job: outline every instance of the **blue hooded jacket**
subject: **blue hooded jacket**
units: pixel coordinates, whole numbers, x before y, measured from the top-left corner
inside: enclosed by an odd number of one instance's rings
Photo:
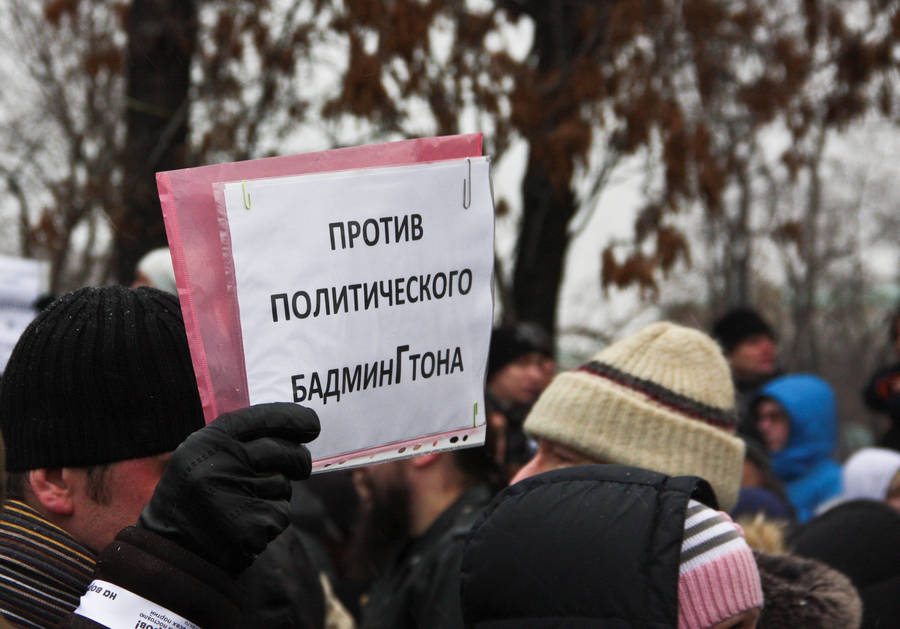
[[[841,490],[841,470],[839,465],[831,456],[837,445],[837,416],[835,395],[830,385],[819,377],[809,374],[795,374],[774,379],[761,389],[755,401],[768,397],[779,403],[786,412],[791,422],[790,434],[785,448],[773,454],[771,460],[776,475],[785,483],[788,496],[796,509],[798,522],[805,522],[813,516],[816,507],[823,502],[839,494]]]

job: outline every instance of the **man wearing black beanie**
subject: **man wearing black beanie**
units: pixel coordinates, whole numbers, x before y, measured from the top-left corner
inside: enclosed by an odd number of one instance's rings
[[[62,296],[38,315],[21,336],[9,360],[0,389],[0,425],[7,448],[8,496],[0,513],[0,610],[12,621],[28,626],[51,626],[76,605],[93,567],[95,553],[110,543],[121,528],[134,523],[153,492],[172,451],[204,422],[177,297],[154,289],[100,288],[87,287]]]
[[[522,424],[532,405],[553,377],[555,369],[552,342],[549,334],[536,324],[528,322],[502,324],[494,329],[491,336],[485,392],[489,430],[489,442],[493,442],[498,462],[506,468],[510,477],[532,456],[532,452],[522,429]]]
[[[169,482],[157,486],[175,449],[205,424],[177,296],[152,288],[86,287],[60,297],[44,310],[23,333],[10,358],[0,389],[0,425],[6,445],[7,497],[0,512],[0,614],[18,627],[52,627],[78,606],[95,570],[109,569],[109,559],[96,564],[98,551],[111,548],[117,533],[142,519],[143,529],[162,535],[240,578],[241,596],[231,603],[267,600],[266,609],[247,604],[249,616],[233,621],[244,626],[286,626],[259,619],[283,610],[296,589],[302,589],[303,610],[283,612],[292,617],[290,626],[311,627],[306,614],[323,605],[321,586],[307,554],[285,533],[259,561],[230,539],[255,522],[251,509],[281,495],[285,481],[272,482],[255,470],[254,455],[273,463],[260,444],[249,446],[253,455],[239,454],[230,468],[219,461],[197,485],[201,492],[188,501],[178,498],[190,475],[199,473],[213,455],[208,438],[223,431],[204,430],[192,454],[181,455],[178,472],[169,471]],[[264,482],[262,501],[241,499],[240,514],[249,521],[217,528],[210,513],[234,514],[235,506],[227,502],[230,484],[251,495],[256,482]],[[226,424],[256,438],[260,431],[246,425],[252,419],[269,430],[273,410],[251,410]],[[146,535],[125,530],[112,554],[121,561],[123,543],[145,547]],[[281,530],[264,517],[262,527],[270,540]],[[229,433],[216,441],[238,449],[238,444]],[[155,509],[144,509],[156,489]],[[276,572],[289,583],[274,585]],[[124,576],[120,571],[106,576],[106,581]],[[190,519],[192,509],[204,514]],[[182,592],[189,598],[194,586]]]
[[[749,416],[749,404],[758,388],[779,374],[778,356],[775,332],[756,310],[745,306],[740,306],[727,311],[714,322],[712,329],[712,335],[719,343],[729,363],[735,385],[736,407],[741,423],[740,429],[758,438]]]
[[[761,383],[773,377],[777,369],[777,357],[776,337],[772,328],[755,309],[747,307],[737,307],[725,313],[713,324],[713,335],[719,342],[732,368],[735,380],[739,383],[744,383],[755,388]]]
[[[490,345],[487,375],[487,391],[493,402],[500,410],[507,411],[512,407],[521,406],[527,409],[532,404],[549,381],[544,364],[553,358],[552,344],[549,335],[541,328],[535,324],[527,322],[499,326],[493,330]]]

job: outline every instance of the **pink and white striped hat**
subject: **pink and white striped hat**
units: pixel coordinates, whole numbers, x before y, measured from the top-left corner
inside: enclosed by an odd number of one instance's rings
[[[678,629],[705,629],[747,610],[764,605],[759,573],[753,555],[743,536],[742,529],[723,512],[716,511],[694,500],[690,500],[685,516],[685,531],[681,550],[678,591]]]

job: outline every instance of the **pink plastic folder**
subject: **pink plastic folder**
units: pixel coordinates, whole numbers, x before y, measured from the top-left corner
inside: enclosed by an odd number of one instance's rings
[[[249,405],[236,295],[229,282],[233,282],[233,272],[229,272],[230,244],[220,236],[228,227],[220,224],[213,189],[214,183],[371,167],[399,165],[480,156],[482,149],[482,134],[472,134],[400,141],[386,144],[337,149],[313,153],[215,165],[157,173],[157,184],[193,363],[206,421],[211,421],[219,414]]]

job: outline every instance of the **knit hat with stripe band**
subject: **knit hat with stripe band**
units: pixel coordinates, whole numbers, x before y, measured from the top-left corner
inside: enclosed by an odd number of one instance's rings
[[[701,331],[665,322],[653,324],[608,346],[578,370],[558,374],[535,403],[524,424],[527,433],[568,446],[600,462],[631,465],[671,475],[697,475],[708,481],[715,491],[720,507],[727,511],[735,505],[741,476],[744,448],[743,442],[735,436],[734,390],[728,365],[717,343]]]
[[[81,467],[149,456],[173,450],[192,432],[204,425],[202,411],[178,300],[176,296],[148,287],[134,289],[112,286],[100,288],[86,287],[60,297],[30,324],[13,350],[0,387],[0,425],[7,448],[6,470],[16,472],[45,467]]]
[[[763,605],[763,596],[759,574],[753,554],[743,537],[741,529],[723,512],[716,511],[694,500],[690,500],[685,514],[684,535],[680,558],[678,590],[678,629],[700,629],[707,628],[746,611]]]

